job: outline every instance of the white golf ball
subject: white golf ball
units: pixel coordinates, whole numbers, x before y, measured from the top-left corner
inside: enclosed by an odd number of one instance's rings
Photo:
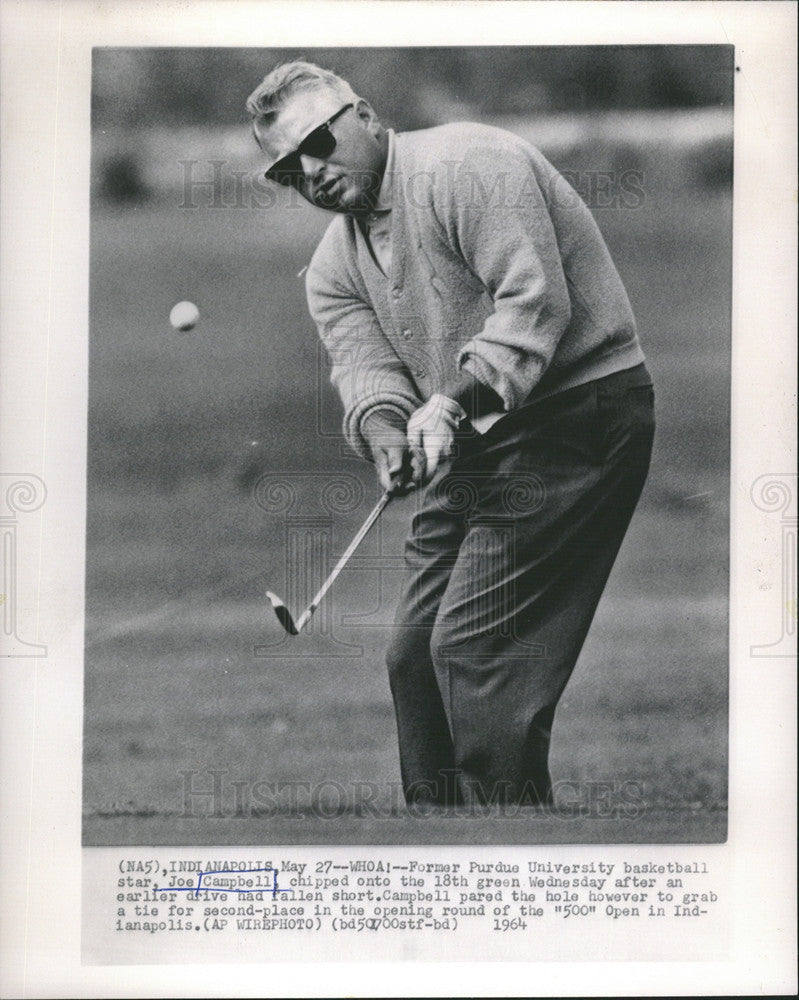
[[[196,324],[199,318],[199,311],[196,305],[189,301],[180,301],[172,309],[170,313],[170,322],[173,328],[179,331],[184,332],[190,331]]]

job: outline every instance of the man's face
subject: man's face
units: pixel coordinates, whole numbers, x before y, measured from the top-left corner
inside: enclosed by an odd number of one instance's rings
[[[370,211],[380,186],[385,168],[387,151],[387,138],[371,108],[365,101],[359,101],[331,123],[330,130],[336,146],[325,159],[301,153],[302,174],[298,176],[296,186],[304,198],[314,205],[335,212],[361,214]],[[289,98],[269,128],[258,128],[258,137],[271,166],[276,161],[294,152],[306,136],[340,111],[345,101],[327,86],[298,92]]]

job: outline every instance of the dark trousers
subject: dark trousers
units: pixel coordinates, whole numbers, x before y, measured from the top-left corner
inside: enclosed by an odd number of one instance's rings
[[[505,415],[485,435],[469,434],[458,440],[456,456],[417,497],[418,507],[405,548],[407,569],[387,659],[398,729],[402,779],[407,801],[445,804],[505,802],[536,804],[550,800],[549,746],[555,708],[574,667],[648,472],[654,429],[654,393],[643,365],[572,389]]]

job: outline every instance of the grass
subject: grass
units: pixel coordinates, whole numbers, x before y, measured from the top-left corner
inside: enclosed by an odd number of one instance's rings
[[[336,401],[326,383],[298,274],[327,221],[311,211],[182,210],[163,204],[95,210],[92,229],[89,502],[87,541],[84,808],[85,844],[700,842],[723,840],[726,831],[730,202],[725,194],[706,192],[675,198],[653,192],[640,210],[597,215],[630,293],[657,388],[659,425],[650,480],[556,720],[551,769],[566,794],[574,781],[599,795],[591,815],[531,813],[520,816],[413,815],[398,806],[395,789],[399,777],[393,711],[382,661],[398,578],[396,569],[410,505],[392,505],[307,636],[288,645],[264,605],[265,586],[286,594],[284,519],[254,503],[252,485],[263,470],[303,483],[296,512],[319,516],[317,483],[344,472],[364,482],[363,503],[335,519],[332,548],[341,552],[376,495],[371,469],[339,450]],[[603,816],[600,781],[641,789],[637,815]],[[166,326],[170,306],[182,297],[197,300],[203,316],[195,334],[180,337]],[[189,770],[197,790],[211,787],[213,769],[222,772],[223,816],[205,816],[207,800],[184,802]],[[266,790],[274,782],[309,782],[318,792],[316,814]],[[374,798],[359,810],[336,789],[374,788]]]

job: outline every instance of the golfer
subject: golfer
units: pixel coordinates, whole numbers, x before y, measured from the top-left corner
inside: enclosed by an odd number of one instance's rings
[[[460,123],[398,134],[382,126],[373,108],[341,78],[311,63],[295,62],[274,68],[246,103],[271,181],[290,186],[311,204],[336,213],[306,272],[308,305],[331,360],[332,378],[344,405],[344,433],[356,452],[374,462],[383,487],[399,493],[416,490],[417,508],[406,545],[407,570],[387,659],[398,730],[403,785],[408,802],[542,804],[552,800],[549,751],[556,705],[570,677],[647,475],[654,431],[653,391],[627,295],[592,215],[571,186],[535,148],[508,132],[479,124]]]

